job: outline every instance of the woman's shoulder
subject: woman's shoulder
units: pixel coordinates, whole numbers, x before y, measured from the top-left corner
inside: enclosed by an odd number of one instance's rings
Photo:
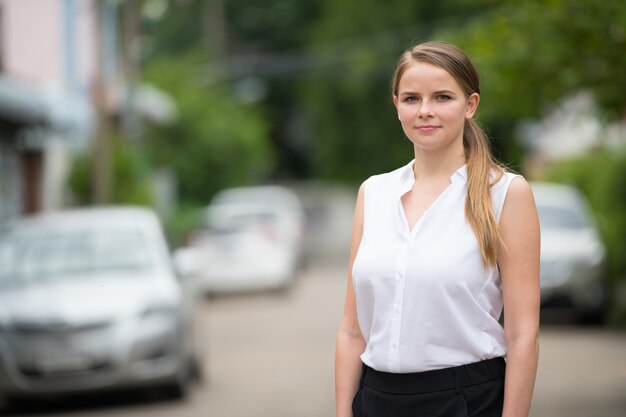
[[[508,185],[506,193],[507,197],[507,200],[517,200],[521,199],[524,200],[533,199],[532,189],[529,183],[522,175],[513,173],[506,173],[508,176]]]
[[[491,188],[491,195],[494,206],[496,217],[499,221],[506,200],[506,202],[523,200],[529,197],[526,195],[529,193],[530,187],[523,176],[515,172],[508,170],[503,170],[499,178],[494,174],[496,181]]]
[[[517,179],[515,178],[520,178],[522,182],[526,182],[522,175],[507,168],[502,167],[500,170],[492,170],[492,188],[498,189],[502,189],[507,190],[513,182],[519,182],[517,181],[513,181]]]
[[[525,178],[517,174],[508,187],[501,209],[501,218],[504,220],[499,224],[510,224],[511,221],[519,223],[520,219],[525,219],[536,223],[537,213],[532,188]]]

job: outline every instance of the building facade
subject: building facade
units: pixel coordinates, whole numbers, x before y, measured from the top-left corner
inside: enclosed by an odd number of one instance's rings
[[[98,62],[115,65],[115,51],[111,47],[109,53],[112,59],[99,60],[97,55],[108,50],[100,46],[115,37],[115,25],[102,25],[102,7],[116,7],[114,2],[90,0],[0,0],[0,224],[19,216],[44,210],[53,210],[62,207],[66,197],[65,184],[73,154],[89,148],[96,120],[92,97],[93,83],[103,74]]]

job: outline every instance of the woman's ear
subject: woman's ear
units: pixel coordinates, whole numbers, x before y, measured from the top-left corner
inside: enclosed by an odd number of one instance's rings
[[[394,95],[393,98],[393,102],[396,109],[397,111],[398,107],[398,99],[397,95]],[[398,118],[400,121],[400,116],[398,112]]]
[[[475,113],[477,109],[480,99],[480,97],[478,93],[474,92],[468,97],[466,107],[465,118],[467,119],[471,119]]]

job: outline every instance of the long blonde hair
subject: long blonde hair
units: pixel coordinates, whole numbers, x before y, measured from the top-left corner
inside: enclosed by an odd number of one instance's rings
[[[488,139],[485,133],[473,119],[465,119],[463,135],[463,143],[467,167],[467,195],[465,209],[465,216],[475,235],[479,245],[484,265],[495,267],[497,262],[497,256],[501,241],[500,230],[493,209],[491,197],[491,186],[501,178],[504,172],[504,167],[495,160],[491,153]],[[392,95],[397,96],[399,82],[406,69],[416,62],[423,62],[446,70],[459,84],[467,98],[474,93],[480,94],[479,77],[478,72],[466,54],[459,48],[446,42],[436,41],[418,45],[402,54],[394,72],[391,85]]]

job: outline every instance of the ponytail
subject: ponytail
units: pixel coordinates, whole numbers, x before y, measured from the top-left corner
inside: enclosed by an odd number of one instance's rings
[[[491,186],[499,180],[504,173],[503,167],[494,160],[491,154],[487,137],[484,132],[473,119],[466,119],[464,128],[463,139],[468,174],[467,191],[465,210],[465,216],[477,239],[480,249],[484,266],[496,267],[498,250],[501,243],[501,237],[499,227],[493,209],[491,197]]]

